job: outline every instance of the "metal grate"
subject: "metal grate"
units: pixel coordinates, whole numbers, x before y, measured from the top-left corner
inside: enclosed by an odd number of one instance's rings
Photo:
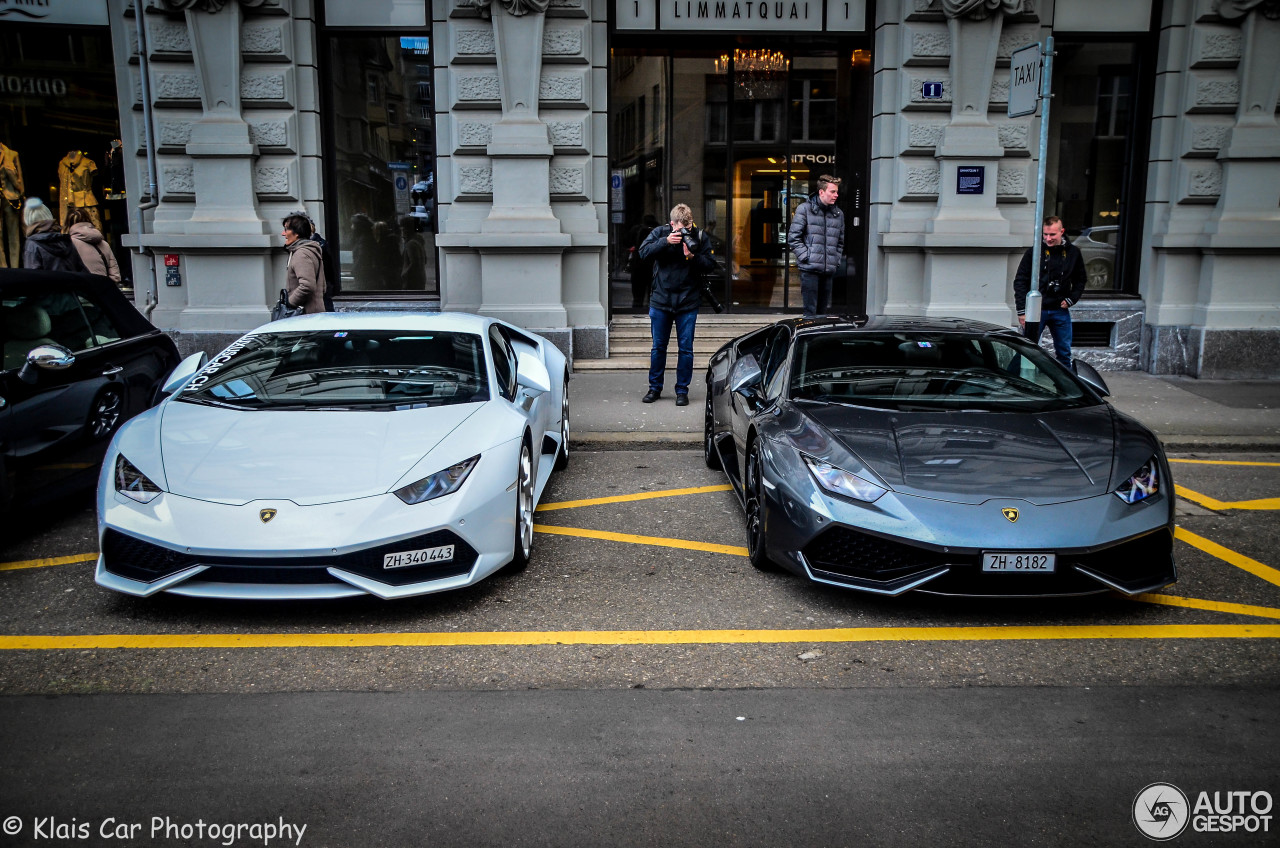
[[[1112,348],[1115,322],[1100,322],[1072,321],[1072,346],[1083,348]]]

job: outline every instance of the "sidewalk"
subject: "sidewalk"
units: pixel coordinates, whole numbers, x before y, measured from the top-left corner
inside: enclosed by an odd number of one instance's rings
[[[1112,392],[1110,399],[1115,407],[1143,422],[1160,437],[1168,451],[1219,451],[1280,450],[1280,380],[1257,381],[1199,380],[1191,378],[1154,376],[1143,372],[1109,372],[1102,374]],[[650,405],[640,401],[647,389],[646,371],[575,372],[570,383],[571,421],[571,445],[582,450],[597,447],[674,447],[691,449],[701,445],[705,397],[702,373],[695,373],[688,407],[676,408],[673,389],[669,384],[660,400]]]

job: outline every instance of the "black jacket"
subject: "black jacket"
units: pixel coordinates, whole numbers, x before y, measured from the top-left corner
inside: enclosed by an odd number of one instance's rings
[[[807,200],[799,204],[788,230],[788,243],[797,263],[798,270],[822,274],[833,274],[838,270],[840,261],[844,255],[845,225],[843,213],[836,205],[828,206],[820,202],[816,193]]]
[[[655,228],[641,245],[638,252],[642,260],[653,261],[653,280],[650,307],[677,313],[699,309],[706,275],[716,269],[710,241],[704,232],[695,227],[691,229],[698,240],[699,247],[697,252],[686,259],[682,245],[670,245],[665,240],[672,231],[671,225],[667,224]]]
[[[1064,237],[1063,244],[1049,249],[1041,242],[1041,264],[1039,289],[1043,296],[1042,306],[1048,308],[1059,308],[1064,298],[1070,307],[1075,305],[1083,295],[1087,280],[1081,251]],[[1015,306],[1018,315],[1024,315],[1026,297],[1030,289],[1032,248],[1028,248],[1018,268],[1014,282]]]
[[[55,225],[51,222],[47,222],[47,228],[36,225],[27,237],[22,256],[22,266],[27,269],[85,272],[86,269],[70,237],[56,230]]]

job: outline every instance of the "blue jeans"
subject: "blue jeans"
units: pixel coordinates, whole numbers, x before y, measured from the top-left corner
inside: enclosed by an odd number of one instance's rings
[[[1049,329],[1053,342],[1056,357],[1068,370],[1072,370],[1072,325],[1069,310],[1058,307],[1051,308],[1044,305],[1041,312],[1041,320],[1040,324],[1026,323],[1026,337],[1038,344],[1045,328]]]
[[[816,272],[800,271],[803,317],[812,317],[826,313],[830,305],[833,278],[834,274],[821,274]]]
[[[693,345],[697,309],[677,313],[650,307],[650,313],[653,343],[649,375],[649,389],[655,391],[661,391],[664,384],[667,351],[672,323],[676,326],[678,350],[675,389],[677,395],[688,393],[693,371]]]

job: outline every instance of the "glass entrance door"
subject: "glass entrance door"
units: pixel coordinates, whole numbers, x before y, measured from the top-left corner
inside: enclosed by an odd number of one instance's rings
[[[787,243],[787,232],[797,206],[815,191],[819,175],[830,174],[843,177],[841,205],[846,217],[846,253],[851,271],[834,282],[832,310],[860,313],[864,308],[862,289],[853,283],[865,262],[865,237],[860,237],[870,126],[855,118],[868,101],[869,75],[856,85],[858,51],[794,56],[787,50],[734,48],[696,53],[640,50],[614,51],[611,72],[611,214],[612,230],[611,311],[645,311],[652,270],[638,259],[637,246],[654,226],[667,222],[670,209],[679,202],[690,205],[696,222],[711,238],[717,265],[711,287],[730,310],[779,312],[801,309],[799,275]]]

